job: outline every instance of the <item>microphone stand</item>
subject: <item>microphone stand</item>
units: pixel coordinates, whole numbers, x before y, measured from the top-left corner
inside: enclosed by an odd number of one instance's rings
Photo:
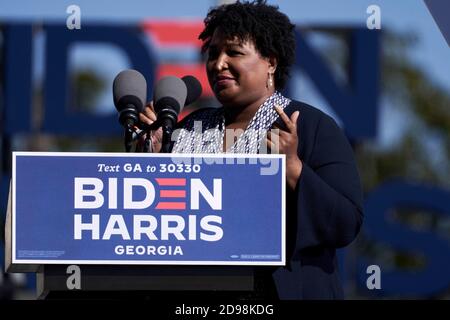
[[[170,153],[171,143],[171,139],[173,128],[177,121],[177,113],[172,110],[165,109],[158,116],[157,120],[150,125],[144,124],[140,124],[138,128],[137,128],[132,121],[126,121],[124,138],[125,142],[125,148],[126,152],[131,152],[131,148],[134,141],[138,139],[147,133],[147,135],[145,139],[144,146],[141,152],[148,152],[149,148],[151,144],[150,131],[155,131],[162,126],[162,142],[161,153]],[[140,128],[140,133],[135,130]]]
[[[161,152],[164,153],[170,153],[170,146],[172,131],[172,127],[170,126],[165,125],[162,130],[163,134],[162,139],[162,143]]]
[[[163,108],[158,114],[158,118],[161,119],[160,121],[162,129],[162,144],[161,153],[170,153],[171,143],[171,139],[173,128],[177,122],[178,114],[171,108]]]
[[[135,105],[129,104],[124,109],[120,111],[119,116],[119,121],[124,127],[124,143],[126,152],[131,152],[132,145],[135,138],[134,136],[135,132],[135,125],[139,120]]]
[[[124,140],[125,148],[126,152],[131,152],[131,150],[133,143],[133,132],[134,134],[133,126],[129,123],[127,123],[125,127],[124,136]]]
[[[125,145],[127,149],[127,141],[134,141],[146,134],[143,149],[139,152],[149,152],[152,148],[151,143],[152,143],[150,135],[150,131],[155,131],[162,127],[162,144],[161,153],[170,153],[172,129],[171,121],[167,123],[166,119],[160,120],[159,119],[150,125],[144,124],[139,125],[140,132],[136,132],[135,130],[131,129],[131,137],[129,131],[126,131],[125,136]]]
[[[158,121],[156,121],[150,125],[144,124],[139,124],[139,126],[131,126],[127,128],[130,129],[131,127],[131,133],[126,131],[125,136],[125,145],[127,150],[127,142],[129,142],[131,150],[131,146],[132,142],[137,140],[141,138],[142,136],[146,135],[143,145],[139,145],[139,141],[138,140],[135,152],[144,152],[142,153],[152,152],[152,145],[151,139],[150,132],[159,129],[160,125]]]

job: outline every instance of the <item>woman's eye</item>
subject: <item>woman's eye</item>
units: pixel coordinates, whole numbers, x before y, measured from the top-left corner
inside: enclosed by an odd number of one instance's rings
[[[241,53],[240,51],[232,50],[231,51],[230,49],[229,54],[233,56],[238,55],[242,54]]]

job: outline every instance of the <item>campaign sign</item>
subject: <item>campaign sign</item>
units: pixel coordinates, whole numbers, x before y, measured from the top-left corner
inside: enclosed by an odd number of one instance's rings
[[[212,155],[101,153],[58,153],[14,152],[13,157],[12,200],[12,264],[144,264],[225,265],[285,265],[285,155]]]

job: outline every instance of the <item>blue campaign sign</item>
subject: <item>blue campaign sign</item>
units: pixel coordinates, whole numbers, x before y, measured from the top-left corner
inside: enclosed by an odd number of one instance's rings
[[[178,264],[201,265],[285,265],[285,155],[213,155],[102,153],[59,153],[15,152],[13,156],[12,199],[12,264]]]

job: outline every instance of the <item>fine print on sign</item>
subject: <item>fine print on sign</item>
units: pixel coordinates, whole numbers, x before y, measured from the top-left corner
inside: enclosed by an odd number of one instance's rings
[[[15,152],[13,156],[12,203],[13,238],[12,255],[14,264],[58,263],[63,264],[179,264],[202,265],[285,265],[285,200],[284,155],[172,155],[104,153],[47,153]]]

